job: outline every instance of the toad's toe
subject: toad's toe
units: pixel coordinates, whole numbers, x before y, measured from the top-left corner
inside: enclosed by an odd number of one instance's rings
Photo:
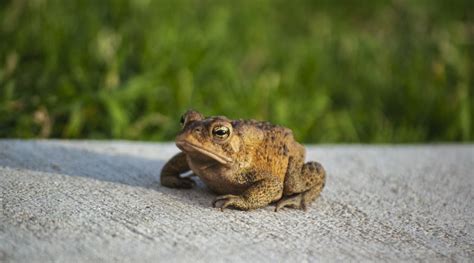
[[[241,197],[240,196],[228,194],[229,195],[225,195],[216,197],[212,203],[212,206],[215,207],[222,209],[220,210],[222,211],[229,206],[232,206],[237,203],[241,200]]]
[[[183,178],[177,178],[179,179],[174,182],[174,187],[177,188],[185,189],[189,189],[196,185],[196,182],[190,178],[186,177]]]
[[[305,209],[305,205],[303,205],[302,200],[302,194],[298,194],[296,195],[284,198],[277,202],[275,209],[275,212],[279,211],[281,208],[286,207],[290,207],[299,209],[301,208]]]

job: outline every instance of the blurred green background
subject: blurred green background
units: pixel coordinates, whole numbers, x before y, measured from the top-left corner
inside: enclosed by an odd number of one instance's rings
[[[256,118],[284,125],[294,130],[297,139],[307,143],[358,142],[381,143],[411,142],[472,141],[474,137],[474,63],[474,0],[434,1],[429,0],[411,1],[331,1],[235,0],[231,1],[179,0],[74,0],[5,0],[0,2],[0,137],[35,138],[72,138],[158,140],[172,140],[179,127],[179,117],[187,108],[194,108],[208,115],[225,115],[231,118]]]

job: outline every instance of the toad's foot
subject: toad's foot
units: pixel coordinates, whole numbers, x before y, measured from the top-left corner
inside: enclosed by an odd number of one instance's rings
[[[283,198],[277,202],[275,209],[275,212],[279,211],[281,208],[285,207],[289,207],[298,209],[302,209],[301,208],[306,211],[307,207],[307,205],[303,200],[302,194],[301,193],[289,197]]]
[[[304,192],[285,197],[278,201],[275,210],[275,212],[284,207],[290,207],[298,209],[302,209],[306,211],[311,202],[320,195],[321,190],[324,185],[324,181],[323,180],[322,184],[318,184],[316,185],[312,188]]]
[[[213,207],[217,207],[221,209],[221,211],[224,211],[225,208],[229,206],[235,206],[241,203],[242,203],[242,197],[236,195],[228,194],[229,195],[224,195],[216,197],[212,203]]]
[[[174,188],[189,189],[196,185],[196,182],[190,178],[188,177],[173,177],[169,176],[171,177],[162,178],[161,183],[163,184],[162,185],[172,188]]]

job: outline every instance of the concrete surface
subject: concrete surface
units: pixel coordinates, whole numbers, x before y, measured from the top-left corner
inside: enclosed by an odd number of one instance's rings
[[[474,145],[396,146],[329,146],[309,147],[308,158],[320,161],[328,170],[328,180],[322,197],[312,204],[308,212],[288,209],[275,213],[273,207],[247,212],[232,210],[221,212],[211,207],[213,196],[200,182],[194,190],[175,190],[162,187],[156,184],[161,167],[177,150],[173,144],[161,144],[128,142],[54,141],[32,141],[0,140],[0,262],[131,262],[200,262],[231,261],[235,262],[384,261],[474,262],[474,256]]]

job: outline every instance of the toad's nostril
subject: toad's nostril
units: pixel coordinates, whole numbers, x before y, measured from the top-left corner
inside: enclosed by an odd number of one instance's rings
[[[202,132],[202,128],[200,127],[196,127],[196,129],[195,127],[193,131],[196,133],[201,133]]]

